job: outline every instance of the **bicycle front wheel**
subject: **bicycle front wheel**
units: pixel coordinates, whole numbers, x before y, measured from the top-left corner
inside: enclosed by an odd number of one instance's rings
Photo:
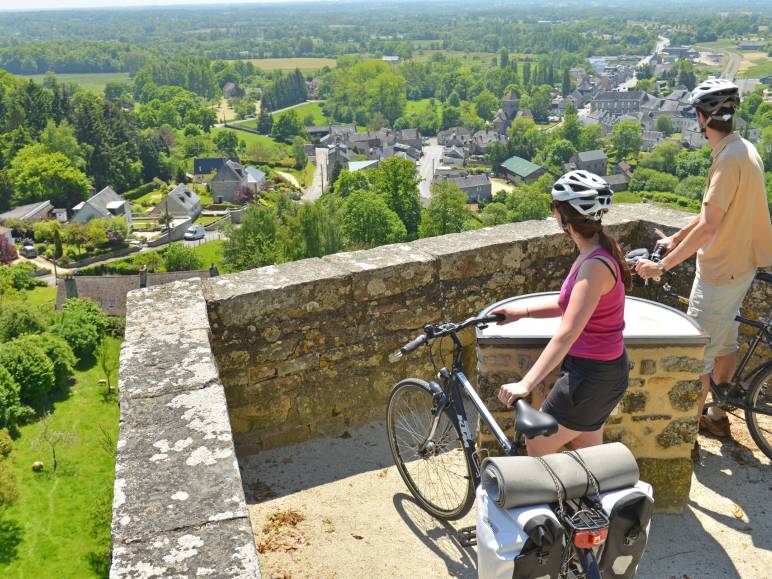
[[[748,395],[747,402],[749,409],[745,410],[746,421],[750,434],[763,453],[772,460],[772,416],[757,412],[757,410],[772,411],[772,365],[768,365],[762,369],[752,382]]]
[[[423,380],[409,379],[396,384],[389,398],[387,409],[387,428],[390,448],[400,475],[420,506],[435,517],[447,520],[453,520],[463,517],[470,509],[474,500],[474,488],[460,433],[447,410],[441,411],[438,419],[432,411],[433,395],[428,384]]]

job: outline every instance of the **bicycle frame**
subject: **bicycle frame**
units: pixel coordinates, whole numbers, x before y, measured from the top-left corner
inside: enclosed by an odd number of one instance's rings
[[[463,401],[462,393],[466,394],[477,411],[481,419],[490,429],[505,454],[509,456],[515,455],[520,447],[517,443],[510,442],[503,430],[497,422],[463,372],[461,359],[463,346],[455,333],[450,334],[454,347],[452,370],[442,368],[438,375],[445,383],[444,388],[435,382],[429,382],[435,394],[435,404],[433,410],[437,412],[427,440],[432,440],[442,413],[451,403],[453,407],[453,420],[459,428],[467,462],[471,465],[474,487],[479,486],[481,479],[481,462],[479,458],[474,435],[470,429]],[[586,579],[601,579],[598,563],[594,550],[573,546],[578,561],[585,573]],[[450,390],[450,401],[446,393]]]

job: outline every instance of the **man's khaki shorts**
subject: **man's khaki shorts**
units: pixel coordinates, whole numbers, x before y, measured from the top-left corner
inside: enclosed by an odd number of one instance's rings
[[[739,324],[735,319],[745,296],[750,287],[756,273],[754,269],[746,275],[737,278],[728,284],[722,285],[716,285],[706,282],[697,274],[694,281],[689,302],[688,315],[694,318],[702,329],[709,334],[710,340],[704,351],[704,366],[703,375],[710,374],[713,370],[716,358],[738,351],[738,345],[737,341]]]

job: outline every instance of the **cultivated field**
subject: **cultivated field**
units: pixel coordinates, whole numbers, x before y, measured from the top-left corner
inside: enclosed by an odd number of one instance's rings
[[[277,58],[255,59],[243,59],[250,62],[256,66],[264,70],[293,70],[298,67],[301,71],[310,71],[317,70],[326,66],[333,68],[336,66],[336,60],[331,58],[311,58],[300,57],[296,58]]]
[[[57,81],[65,83],[73,83],[92,93],[101,94],[108,82],[128,82],[130,78],[128,73],[118,72],[120,73],[95,73],[73,74],[56,74]],[[23,78],[30,78],[40,83],[45,79],[46,75],[42,74],[36,75],[19,75]]]

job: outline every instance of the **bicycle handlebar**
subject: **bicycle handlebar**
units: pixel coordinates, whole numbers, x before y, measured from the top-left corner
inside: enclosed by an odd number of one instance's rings
[[[456,332],[473,325],[477,326],[495,322],[503,321],[506,317],[502,314],[494,314],[485,316],[469,318],[461,323],[450,323],[442,324],[437,326],[429,324],[424,327],[424,333],[404,345],[388,357],[393,362],[412,352],[431,340],[443,337]]]

